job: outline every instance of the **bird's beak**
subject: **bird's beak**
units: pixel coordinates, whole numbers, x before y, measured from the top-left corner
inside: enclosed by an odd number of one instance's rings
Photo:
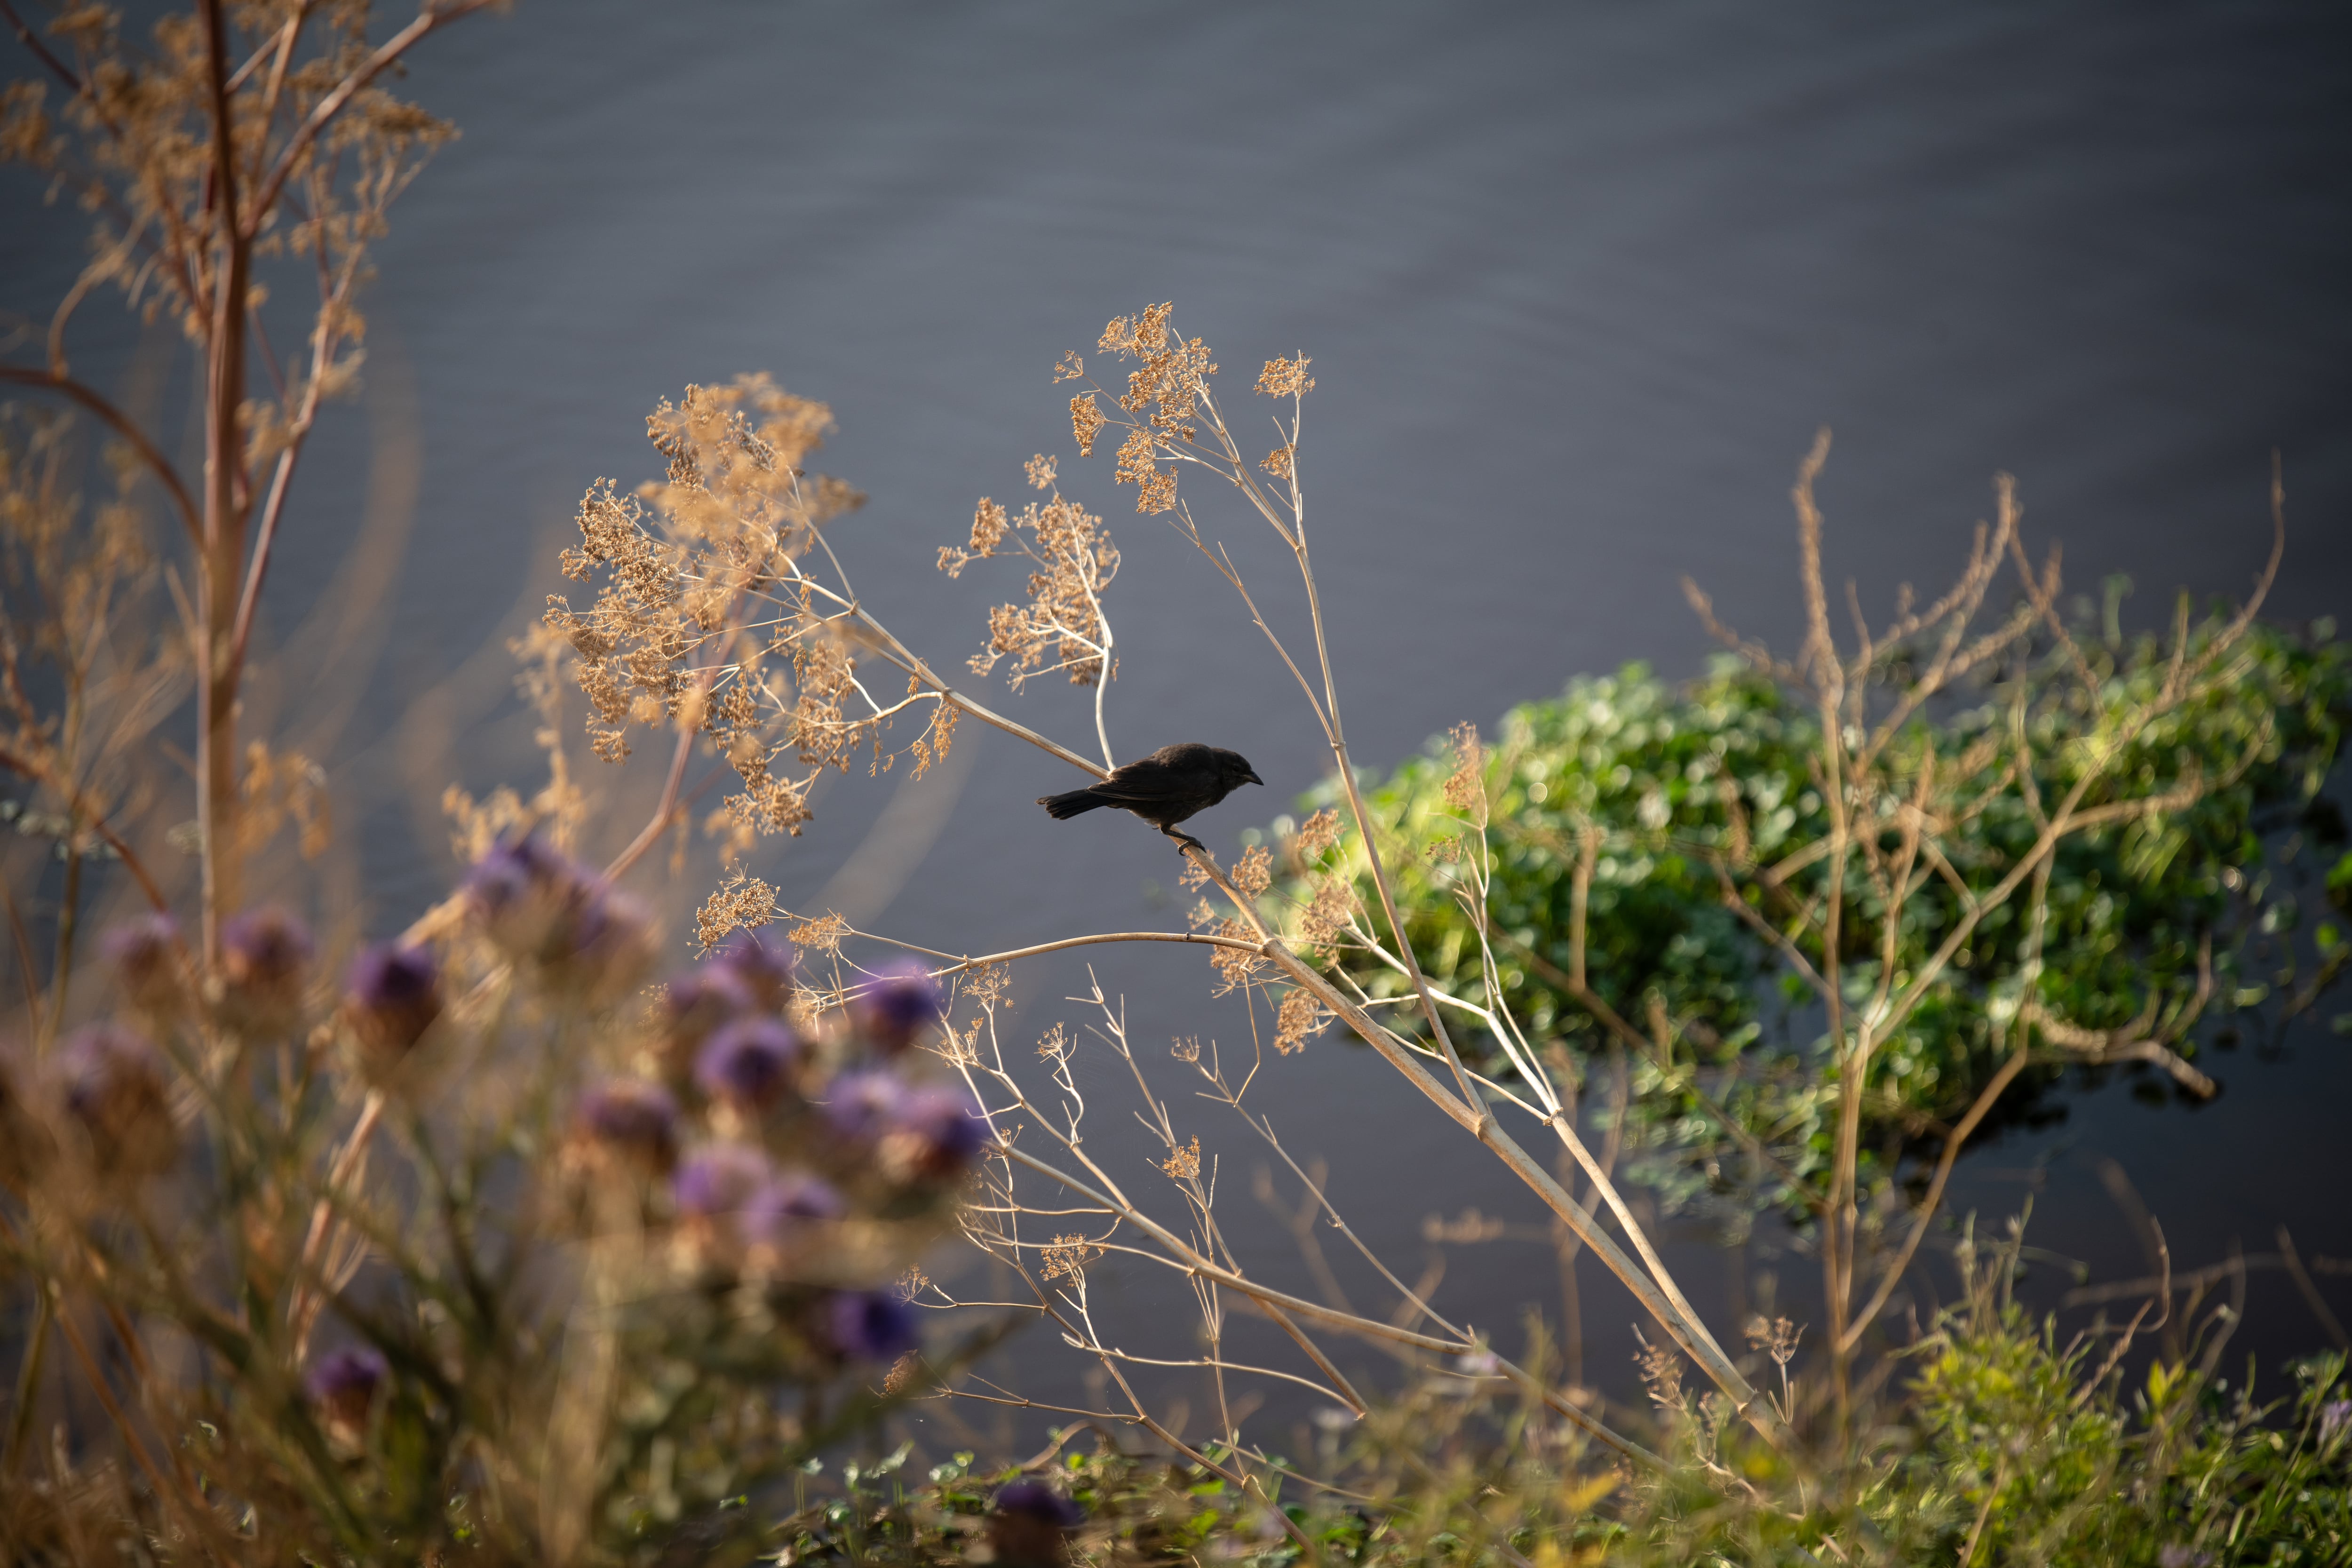
[[[1245,782],[1252,784],[1263,785],[1264,782],[1253,770],[1246,773]]]

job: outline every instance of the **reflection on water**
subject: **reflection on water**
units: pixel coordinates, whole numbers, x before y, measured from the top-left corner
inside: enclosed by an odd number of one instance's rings
[[[1816,426],[1838,431],[1825,489],[1835,562],[1871,600],[1950,575],[1998,468],[2019,475],[2032,535],[2063,537],[2074,584],[2129,570],[2151,621],[2173,586],[2234,594],[2260,564],[2269,452],[2283,451],[2294,527],[2281,616],[2350,609],[2352,205],[2343,200],[2352,86],[2352,21],[2323,7],[745,7],[564,0],[436,40],[410,85],[466,131],[401,208],[372,306],[373,348],[415,382],[425,473],[376,710],[399,711],[535,604],[555,529],[593,477],[651,472],[641,416],[665,391],[760,367],[839,413],[827,463],[874,497],[839,532],[866,599],[945,664],[980,641],[978,603],[929,569],[982,493],[1011,494],[1032,451],[1062,451],[1066,489],[1123,522],[1112,740],[1122,755],[1191,737],[1242,750],[1276,788],[1194,825],[1220,846],[1327,760],[1241,611],[1158,521],[1127,516],[1103,463],[1072,458],[1048,368],[1112,314],[1165,298],[1221,352],[1237,400],[1257,360],[1303,348],[1317,359],[1304,459],[1352,742],[1368,763],[1633,656],[1684,673],[1702,656],[1674,582],[1693,572],[1732,622],[1786,645],[1798,618],[1785,489]],[[2140,1108],[2119,1085],[2084,1098],[2068,1123],[1970,1161],[1961,1200],[2005,1215],[2038,1173],[2036,1240],[2114,1279],[2143,1269],[2096,1163],[2119,1160],[2185,1265],[2270,1251],[2282,1221],[2305,1253],[2352,1257],[2338,1131],[2352,1065],[2323,1030],[2274,1063],[2221,1058],[2229,1095],[2200,1112]],[[1065,780],[1050,759],[987,735],[952,802],[850,782],[761,868],[799,906],[831,886],[909,941],[960,949],[1172,920],[1153,896],[1175,873],[1164,841],[1123,818],[1052,825],[1029,802]],[[1330,1042],[1270,1067],[1254,1091],[1300,1158],[1324,1156],[1350,1222],[1416,1272],[1425,1218],[1475,1204],[1519,1226],[1536,1217],[1475,1151],[1360,1054]],[[321,532],[295,538],[274,579],[282,625],[325,584],[362,490],[366,424],[349,416],[303,479]],[[1557,1301],[1548,1251],[1512,1237],[1450,1249],[1440,1296],[1507,1340],[1523,1306]],[[1197,953],[1097,956],[1141,1039],[1244,1029],[1208,1000]],[[448,876],[436,837],[388,805],[375,815],[374,869],[389,911],[420,907]],[[0,238],[12,301],[52,298],[80,254],[68,223]],[[1189,1292],[1112,1271],[1125,1342],[1183,1351]],[[2320,1341],[2310,1313],[2275,1272],[2256,1276],[2241,1344],[2275,1355]],[[1623,1386],[1632,1309],[1595,1275],[1585,1285],[1591,1376]],[[1225,1192],[1248,1260],[1303,1280],[1289,1229],[1256,1207],[1245,1178]],[[1289,616],[1272,541],[1210,501],[1202,521]],[[1085,973],[1076,962],[1024,973],[1019,1016],[1042,1034]],[[1765,1260],[1678,1248],[1697,1287],[1741,1290]],[[1034,689],[1013,711],[1066,738],[1088,723],[1067,692]],[[1078,1372],[1039,1343],[1024,1387],[1076,1404]],[[913,868],[896,827],[856,852],[885,809],[937,841]],[[1198,1131],[1243,1173],[1265,1161],[1203,1115]],[[1801,1298],[1811,1266],[1780,1260],[1783,1299]],[[510,752],[466,752],[479,786]]]

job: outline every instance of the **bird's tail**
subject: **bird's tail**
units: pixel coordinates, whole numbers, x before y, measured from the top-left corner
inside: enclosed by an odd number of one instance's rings
[[[1045,806],[1050,816],[1058,821],[1108,805],[1090,786],[1066,793],[1038,798],[1037,804]]]

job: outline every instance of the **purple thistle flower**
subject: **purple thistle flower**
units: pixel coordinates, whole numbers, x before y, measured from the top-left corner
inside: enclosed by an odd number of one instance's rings
[[[173,1010],[184,997],[184,971],[177,923],[169,914],[151,910],[111,928],[101,940],[101,951],[121,978],[125,994],[133,1005],[150,1012],[161,1013]]]
[[[782,1251],[808,1241],[822,1225],[845,1216],[848,1204],[835,1189],[817,1176],[803,1173],[786,1173],[767,1184],[745,1204],[739,1222],[747,1239]]]
[[[861,1033],[883,1054],[896,1056],[912,1045],[919,1031],[937,1023],[942,1011],[939,989],[922,963],[909,958],[893,962],[877,973],[851,1004],[851,1015]]]
[[[118,1025],[103,1023],[79,1031],[64,1043],[59,1058],[66,1110],[84,1128],[102,1173],[134,1176],[152,1173],[169,1166],[176,1157],[176,1138],[161,1058],[146,1039]]]
[[[584,898],[591,879],[584,868],[542,842],[534,833],[499,839],[469,870],[464,885],[470,907],[495,944],[511,956],[545,959],[560,949]]]
[[[988,1522],[988,1541],[996,1561],[1012,1568],[1066,1568],[1070,1561],[1067,1535],[1085,1520],[1085,1512],[1043,1480],[1027,1479],[1013,1481],[998,1489]]]
[[[2321,1445],[2325,1447],[2352,1426],[2352,1399],[2332,1401],[2322,1407],[2319,1433]]]
[[[968,1172],[992,1137],[990,1125],[976,1104],[960,1089],[929,1086],[909,1092],[897,1109],[882,1146],[883,1164],[895,1179],[955,1180]]]
[[[843,1074],[831,1086],[825,1108],[826,1122],[835,1136],[850,1144],[868,1144],[885,1135],[893,1126],[908,1094],[901,1081],[887,1072],[872,1070]]]
[[[363,1051],[378,1063],[389,1065],[411,1050],[442,1012],[437,961],[428,949],[383,942],[362,949],[351,963],[345,976],[345,1015]]]
[[[362,1432],[374,1400],[389,1378],[390,1369],[384,1358],[371,1347],[356,1346],[337,1349],[316,1360],[304,1378],[306,1393],[325,1416],[331,1434],[352,1441]]]
[[[510,956],[532,961],[581,982],[592,1001],[608,1002],[635,985],[653,951],[646,917],[635,901],[607,888],[595,874],[530,834],[500,839],[468,872],[465,887],[471,909],[494,944]]]
[[[710,967],[726,972],[742,983],[750,991],[757,1006],[766,1010],[780,1011],[794,993],[793,956],[788,946],[778,941],[761,938],[749,928],[737,931],[720,943]]]
[[[773,1017],[755,1016],[738,1019],[713,1033],[702,1049],[696,1062],[695,1081],[709,1096],[746,1109],[765,1110],[784,1097],[805,1052],[803,1043],[789,1026]]]
[[[679,1214],[690,1218],[710,1220],[739,1214],[772,1179],[771,1163],[758,1150],[740,1144],[719,1144],[698,1150],[686,1157],[672,1177],[672,1195]]]
[[[677,1161],[678,1109],[667,1089],[640,1079],[614,1079],[596,1085],[583,1094],[575,1108],[574,1125],[580,1136],[614,1152],[653,1173],[667,1172]]]
[[[1081,1507],[1043,1480],[1025,1479],[1010,1482],[998,1490],[993,1500],[993,1510],[1000,1515],[1034,1521],[1061,1530],[1073,1529],[1085,1522],[1087,1515]]]
[[[891,1291],[835,1291],[825,1306],[832,1346],[838,1353],[852,1359],[887,1361],[916,1347],[918,1340],[909,1309]]]
[[[302,981],[315,949],[310,931],[299,919],[278,906],[263,906],[231,918],[221,929],[221,968],[226,983],[226,1010],[233,1026],[248,1034],[274,1034],[291,1029],[299,1017]]]
[[[669,1071],[681,1076],[689,1073],[698,1052],[715,1030],[740,1016],[756,1010],[757,1004],[750,986],[731,970],[708,964],[687,972],[669,982],[661,1011],[659,1052]]]

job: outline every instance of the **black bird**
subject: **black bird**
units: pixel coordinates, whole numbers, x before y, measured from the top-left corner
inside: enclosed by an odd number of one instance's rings
[[[1181,742],[1164,747],[1150,755],[1117,768],[1101,784],[1038,799],[1057,821],[1105,805],[1122,808],[1152,824],[1181,845],[1206,851],[1199,840],[1175,830],[1175,825],[1216,804],[1243,784],[1264,784],[1246,760],[1236,752],[1195,742]]]

